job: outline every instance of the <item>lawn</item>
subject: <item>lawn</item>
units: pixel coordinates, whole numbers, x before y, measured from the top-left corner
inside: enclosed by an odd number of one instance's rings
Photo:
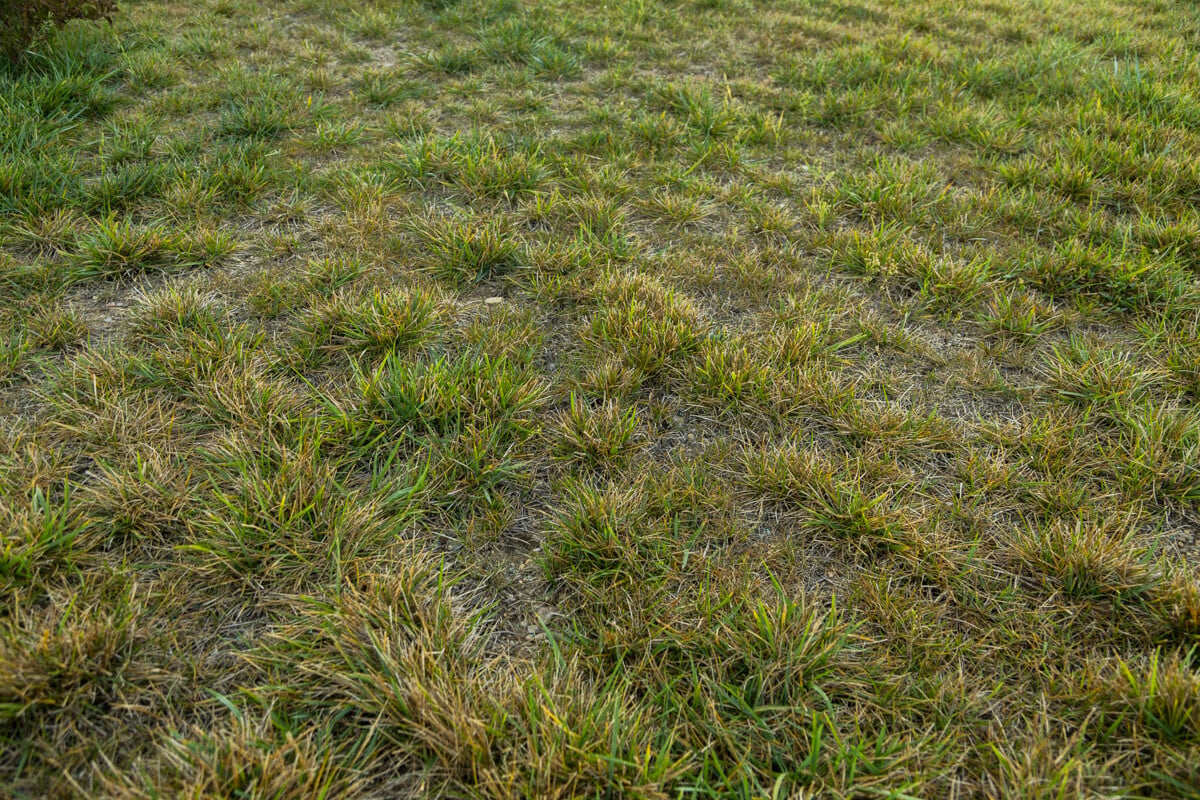
[[[491,798],[1200,797],[1200,8],[1185,0],[529,0],[203,0],[193,3],[125,0],[110,24],[73,23],[39,43],[20,66],[0,68],[0,797]]]

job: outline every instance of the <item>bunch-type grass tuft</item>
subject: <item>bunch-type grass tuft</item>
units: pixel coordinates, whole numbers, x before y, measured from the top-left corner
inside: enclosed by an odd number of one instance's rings
[[[786,513],[797,514],[808,526],[870,549],[903,547],[909,540],[908,529],[912,524],[916,509],[901,511],[896,508],[896,498],[902,486],[872,487],[861,465],[852,460],[832,458],[817,450],[790,444],[759,452],[747,451],[743,459],[747,485],[778,503]]]
[[[1098,523],[1092,520],[1078,519],[1072,522],[1060,520],[1047,525],[1029,528],[1017,538],[1015,546],[1019,560],[1052,589],[1060,591],[1072,599],[1100,597],[1122,600],[1143,594],[1154,585],[1156,578],[1146,550],[1138,545],[1134,531],[1122,531],[1118,525]]]
[[[485,219],[456,217],[446,217],[438,219],[431,219],[418,224],[416,230],[433,256],[433,268],[436,274],[460,285],[484,282],[513,272],[524,265],[523,248],[512,226],[495,217]]]
[[[404,352],[415,348],[435,336],[445,315],[444,308],[435,295],[423,290],[414,289],[406,291],[373,292],[365,297],[358,297],[353,292],[340,291],[315,307],[300,328],[298,345],[302,353],[314,356],[342,351],[354,357],[378,357],[394,351]]]
[[[696,308],[689,299],[645,276],[628,277],[613,275],[606,278],[595,291],[602,306],[593,316],[584,335],[585,339],[601,352],[618,354],[627,365],[647,376],[653,376],[678,359],[688,355],[698,348],[706,329]]]
[[[571,463],[581,463],[590,469],[604,469],[621,464],[635,447],[634,436],[638,426],[638,414],[636,405],[623,409],[613,399],[593,405],[572,393],[569,399],[568,408],[561,413],[556,425],[556,451],[559,457]]]
[[[114,216],[98,221],[93,229],[80,235],[70,271],[73,278],[80,280],[133,277],[148,272],[177,270],[204,265],[204,260],[193,243],[161,222],[144,225],[138,225],[128,220],[120,220]]]
[[[533,432],[533,413],[543,402],[544,388],[534,375],[503,357],[495,358],[481,352],[467,352],[455,358],[443,357],[421,361],[408,360],[397,354],[391,354],[374,372],[360,375],[358,381],[366,411],[381,425],[412,426],[419,432],[440,436],[459,432],[472,421],[503,422],[514,434],[527,435]]]

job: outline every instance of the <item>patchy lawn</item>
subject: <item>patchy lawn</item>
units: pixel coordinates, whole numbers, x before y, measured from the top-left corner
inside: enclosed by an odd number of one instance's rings
[[[357,4],[331,0],[126,2],[110,27],[73,23],[0,78],[0,797],[252,797],[1198,797],[1200,779],[1200,11],[1183,0],[799,1],[795,0],[419,0]]]

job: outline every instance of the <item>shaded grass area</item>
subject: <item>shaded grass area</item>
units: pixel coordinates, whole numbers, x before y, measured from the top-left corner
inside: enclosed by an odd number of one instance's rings
[[[0,85],[0,795],[19,797],[617,796],[644,797],[1195,797],[1200,790],[1200,215],[1200,86],[1196,9],[1176,2],[875,3],[435,0],[373,3],[211,1],[195,4],[127,2],[113,29],[68,25]]]

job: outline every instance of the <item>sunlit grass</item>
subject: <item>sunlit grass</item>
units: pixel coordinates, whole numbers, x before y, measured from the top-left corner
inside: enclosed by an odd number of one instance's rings
[[[1200,81],[1195,10],[1179,2],[858,3],[424,0],[351,9],[329,0],[183,3],[128,0],[110,26],[70,25],[47,38],[21,67],[0,68],[0,788],[15,797],[1195,797],[1200,789],[1200,240]]]

